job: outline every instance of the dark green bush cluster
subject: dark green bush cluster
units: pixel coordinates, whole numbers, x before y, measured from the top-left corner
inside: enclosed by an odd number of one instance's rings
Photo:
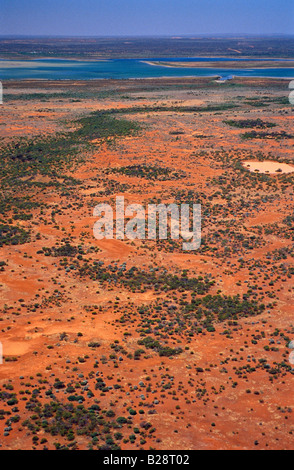
[[[172,348],[168,346],[161,346],[160,342],[149,336],[148,336],[143,339],[144,340],[139,340],[137,344],[142,345],[149,349],[152,349],[158,352],[159,356],[171,357],[172,356],[180,354],[183,350],[180,348]]]
[[[186,322],[191,321],[193,317],[197,319],[197,323],[210,332],[215,332],[214,324],[219,322],[232,321],[236,321],[241,318],[248,317],[253,317],[262,314],[266,306],[255,301],[248,300],[246,295],[244,295],[242,300],[239,295],[233,296],[213,295],[208,295],[202,298],[193,299],[191,303],[187,303],[183,309],[182,312]]]
[[[113,117],[109,116],[109,112],[102,112],[98,111],[91,114],[91,115],[81,118],[75,122],[81,127],[72,134],[76,137],[79,141],[87,139],[105,139],[118,136],[119,137],[128,135],[135,132],[139,130],[138,124],[124,119],[116,119]]]
[[[72,396],[67,397],[71,403],[66,404],[56,401],[52,401],[48,404],[41,405],[40,403],[32,404],[29,408],[34,414],[34,419],[28,419],[23,422],[23,426],[27,428],[36,435],[38,432],[42,431],[53,436],[60,436],[64,437],[70,442],[75,440],[76,436],[87,436],[90,443],[95,445],[100,448],[107,448],[109,450],[118,450],[119,446],[115,443],[114,438],[111,434],[111,428],[122,428],[124,422],[116,423],[106,418],[111,418],[116,415],[111,409],[103,415],[99,406],[93,405],[87,408],[80,404],[76,405],[72,402],[78,397]]]
[[[55,247],[51,248],[43,247],[42,251],[45,255],[49,256],[62,257],[72,257],[76,255],[78,251],[76,247],[71,245],[67,243],[59,247]]]
[[[231,103],[225,103],[220,105],[196,106],[159,106],[161,105],[153,106],[136,106],[128,108],[117,108],[105,111],[105,113],[114,114],[136,114],[140,113],[163,112],[181,112],[185,113],[210,112],[224,111],[230,109],[237,108],[238,105]]]
[[[28,242],[30,238],[30,236],[29,232],[19,227],[13,226],[12,225],[0,224],[0,248],[4,245],[14,245],[23,244]]]
[[[214,296],[208,295],[202,298],[201,303],[205,310],[212,314],[216,317],[218,321],[224,321],[228,319],[237,319],[241,317],[246,317],[255,316],[260,314],[264,311],[265,307],[263,304],[259,304],[255,301],[249,301],[246,299],[241,299],[239,295],[235,296],[226,296],[216,295]]]
[[[131,165],[124,167],[114,168],[106,170],[106,174],[112,172],[110,173],[115,173],[122,174],[128,176],[132,176],[149,179],[150,180],[171,180],[179,178],[185,176],[179,172],[166,168],[156,166],[144,165]]]
[[[230,126],[239,128],[243,129],[244,128],[257,128],[262,129],[275,127],[277,125],[276,124],[269,122],[264,121],[258,118],[253,120],[251,119],[232,120],[228,120],[224,121],[224,123]]]
[[[15,220],[18,216],[19,219],[26,215],[30,216],[31,214],[27,214],[27,210],[28,211],[39,206],[39,204],[35,202],[31,201],[30,197],[23,196],[21,199],[16,197],[11,197],[7,195],[6,197],[0,197],[0,213],[3,214],[12,210],[13,210]]]
[[[247,139],[273,139],[277,140],[286,139],[293,139],[294,135],[293,134],[289,134],[284,131],[276,132],[264,132],[250,131],[252,132],[247,132],[242,135],[242,138],[246,140]]]
[[[77,142],[71,142],[72,137],[72,133],[66,134],[58,134],[53,137],[37,137],[33,139],[20,139],[18,143],[10,143],[2,150],[2,157],[8,161],[18,163],[29,163],[30,167],[42,164],[45,165],[56,163],[57,161],[66,159],[72,151],[71,144]]]
[[[135,266],[127,270],[122,269],[114,266],[110,270],[103,267],[97,262],[95,262],[91,265],[86,263],[81,267],[79,267],[79,275],[82,277],[88,276],[93,280],[98,280],[104,282],[119,284],[132,290],[147,289],[175,290],[181,289],[186,290],[192,290],[199,294],[203,294],[207,293],[214,282],[207,279],[194,278],[190,278],[186,276],[179,276],[166,273],[160,273],[158,274],[154,272],[141,270]]]

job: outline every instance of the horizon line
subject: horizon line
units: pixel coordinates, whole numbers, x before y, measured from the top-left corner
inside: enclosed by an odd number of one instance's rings
[[[0,34],[0,38],[14,37],[15,38],[94,38],[96,39],[107,38],[168,38],[173,39],[210,37],[208,38],[223,37],[259,37],[259,38],[276,36],[281,37],[294,37],[294,33],[196,33],[182,34],[178,33],[170,34],[160,34],[156,35],[152,34],[138,34],[104,35],[82,35],[60,34],[53,34],[55,35],[47,34],[16,34],[13,33],[9,34]]]

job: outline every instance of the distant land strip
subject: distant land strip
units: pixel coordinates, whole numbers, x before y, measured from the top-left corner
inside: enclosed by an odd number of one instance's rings
[[[258,60],[250,61],[232,60],[230,61],[191,61],[187,62],[159,61],[143,61],[147,64],[157,66],[185,68],[226,68],[231,69],[272,68],[294,68],[294,61],[289,60],[285,61]]]

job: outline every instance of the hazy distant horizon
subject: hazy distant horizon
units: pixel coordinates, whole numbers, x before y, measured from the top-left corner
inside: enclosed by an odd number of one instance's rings
[[[248,33],[225,33],[203,34],[198,34],[194,33],[188,34],[175,33],[173,34],[167,34],[157,35],[153,34],[135,35],[127,34],[129,35],[74,35],[48,34],[44,35],[34,34],[24,34],[20,35],[14,34],[0,34],[0,38],[47,38],[53,38],[60,39],[64,38],[73,39],[77,38],[92,39],[101,39],[105,38],[116,39],[134,38],[132,39],[148,38],[161,39],[159,38],[172,39],[177,39],[186,38],[184,39],[202,38],[202,37],[214,39],[221,38],[235,38],[239,39],[248,37],[249,38],[267,38],[274,37],[289,38],[294,37],[294,33],[287,33],[289,34],[279,33],[256,34]]]

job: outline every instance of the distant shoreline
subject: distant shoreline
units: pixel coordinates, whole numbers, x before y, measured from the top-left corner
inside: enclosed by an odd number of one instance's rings
[[[218,59],[225,59],[231,62],[237,61],[238,63],[244,61],[258,62],[262,61],[277,63],[280,61],[283,63],[292,62],[294,63],[294,58],[284,58],[279,56],[270,58],[259,55],[255,57],[253,56],[233,56],[224,54],[218,55],[214,54],[202,56],[201,54],[194,56],[183,56],[173,55],[161,56],[154,58],[154,56],[149,58],[148,57],[132,56],[98,56],[79,56],[71,55],[65,56],[39,55],[39,53],[26,55],[11,54],[5,55],[0,53],[0,61],[25,61],[23,62],[38,60],[46,60],[91,62],[105,62],[121,60],[135,60],[147,63],[154,64],[157,62],[163,62],[168,63],[168,60],[172,61],[177,58],[180,63],[181,59],[186,60],[195,60],[196,63],[198,59],[213,61],[213,58],[219,62],[223,62]],[[204,63],[201,60],[200,63]],[[175,61],[170,63],[176,63]]]
[[[115,78],[96,78],[82,79],[66,78],[62,79],[50,78],[10,78],[8,79],[3,79],[1,80],[3,84],[8,83],[6,84],[12,83],[14,84],[28,82],[32,82],[38,84],[38,82],[43,83],[50,83],[54,84],[61,83],[72,83],[101,82],[103,81],[108,82],[118,82],[123,79]],[[195,81],[204,79],[218,81],[220,84],[222,77],[219,75],[206,75],[200,76],[187,75],[183,76],[170,76],[138,77],[131,77],[122,80],[126,81],[158,81],[171,80],[176,81],[191,80]],[[234,77],[231,79],[226,81],[230,82],[236,80],[244,81],[245,80],[255,80],[268,81],[272,80],[276,81],[280,81],[280,80],[289,82],[289,77],[281,77],[269,76],[265,77],[261,76],[249,76],[245,75],[243,76],[239,75]]]
[[[281,60],[277,61],[265,60],[264,61],[258,60],[248,60],[243,61],[239,60],[217,61],[212,61],[178,62],[172,62],[157,60],[159,61],[140,61],[152,66],[158,66],[172,68],[207,68],[244,69],[263,69],[290,68],[294,68],[294,61],[288,60]]]

